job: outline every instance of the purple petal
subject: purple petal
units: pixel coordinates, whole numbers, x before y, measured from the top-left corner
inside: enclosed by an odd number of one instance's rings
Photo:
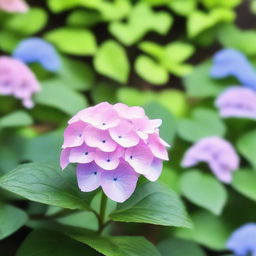
[[[60,160],[60,165],[62,169],[65,169],[70,162],[69,161],[69,156],[71,148],[66,148],[61,151]]]
[[[118,103],[113,106],[113,107],[117,112],[120,117],[126,119],[133,120],[131,119],[141,118],[145,117],[145,112],[143,108],[135,106],[136,107],[130,107],[125,104],[121,103]]]
[[[162,143],[162,141],[160,141],[160,137],[156,134],[152,134],[151,136],[150,134],[148,141],[148,145],[152,152],[154,156],[163,160],[169,160],[168,153],[165,146]]]
[[[147,179],[153,182],[157,180],[160,176],[162,172],[163,164],[161,159],[155,158],[154,158],[150,166],[147,170],[147,171],[144,175]]]
[[[87,146],[88,145],[84,144],[81,146],[73,148],[70,150],[69,161],[73,163],[89,163],[93,161],[95,157],[95,149]]]

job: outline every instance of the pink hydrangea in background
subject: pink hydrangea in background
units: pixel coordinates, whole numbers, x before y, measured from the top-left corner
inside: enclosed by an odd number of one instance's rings
[[[33,94],[40,91],[40,85],[34,74],[32,72],[25,64],[20,61],[3,55],[0,59],[0,95],[10,95],[22,100],[23,105],[28,108],[32,108],[34,105],[32,98]]]
[[[219,180],[225,183],[230,183],[232,180],[232,173],[239,168],[239,157],[232,145],[227,141],[221,138],[213,136],[215,137],[209,137],[201,139],[190,148],[189,148],[184,157],[182,161],[182,167],[191,167],[201,162],[206,162],[209,166],[209,167]]]
[[[25,1],[23,0],[0,0],[0,10],[2,10],[8,12],[12,12],[23,13],[28,11],[29,7]]]
[[[215,103],[216,106],[219,110],[221,116],[225,118],[228,117],[234,117],[245,118],[256,119],[256,92],[248,88],[240,87],[230,87],[219,95]]]
[[[68,122],[68,126],[64,133],[64,142],[60,160],[61,166],[63,170],[69,163],[78,163],[77,168],[77,174],[78,184],[81,191],[88,192],[96,189],[101,186],[105,194],[111,199],[118,202],[123,202],[129,198],[135,190],[137,181],[139,176],[143,175],[151,181],[156,181],[160,176],[162,169],[162,160],[168,160],[168,153],[166,149],[169,145],[164,141],[160,137],[158,128],[161,124],[161,120],[157,119],[151,120],[146,116],[142,107],[129,107],[125,104],[119,103],[112,105],[106,102],[94,106],[83,110],[78,113]]]

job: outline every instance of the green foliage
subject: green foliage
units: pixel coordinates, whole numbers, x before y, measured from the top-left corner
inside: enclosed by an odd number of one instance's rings
[[[33,122],[32,118],[24,111],[17,111],[9,114],[0,118],[0,128],[7,128],[23,126],[27,126],[32,124]]]
[[[224,187],[220,182],[216,180],[216,178],[210,175],[201,173],[197,170],[187,170],[182,176],[180,181],[181,185],[182,194],[189,200],[195,204],[200,206],[208,210],[217,215],[220,215],[225,204],[227,200],[227,195],[226,191]]]

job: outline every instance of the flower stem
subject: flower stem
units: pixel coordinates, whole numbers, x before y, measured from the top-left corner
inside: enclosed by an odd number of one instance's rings
[[[100,206],[99,219],[99,224],[98,233],[101,234],[105,226],[105,220],[106,210],[107,202],[107,198],[103,192],[102,193],[101,202]]]

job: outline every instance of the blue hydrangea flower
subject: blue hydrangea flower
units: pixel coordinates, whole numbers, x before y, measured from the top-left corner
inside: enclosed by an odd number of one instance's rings
[[[22,61],[25,63],[34,63],[36,62],[41,64],[45,69],[53,72],[57,71],[60,67],[60,59],[55,49],[51,44],[44,40],[40,38],[29,38],[20,42],[14,51],[13,56],[13,57]]]
[[[214,55],[213,62],[213,66],[211,70],[211,76],[215,78],[223,78],[229,76],[233,76],[237,78],[240,82],[243,85],[252,89],[256,90],[256,72],[253,67],[249,62],[249,61],[244,54],[236,50],[232,49],[223,49],[225,50],[221,50]]]
[[[239,228],[232,234],[227,243],[227,248],[233,252],[237,256],[246,256],[250,255],[252,256],[256,256],[256,223],[249,223]]]

